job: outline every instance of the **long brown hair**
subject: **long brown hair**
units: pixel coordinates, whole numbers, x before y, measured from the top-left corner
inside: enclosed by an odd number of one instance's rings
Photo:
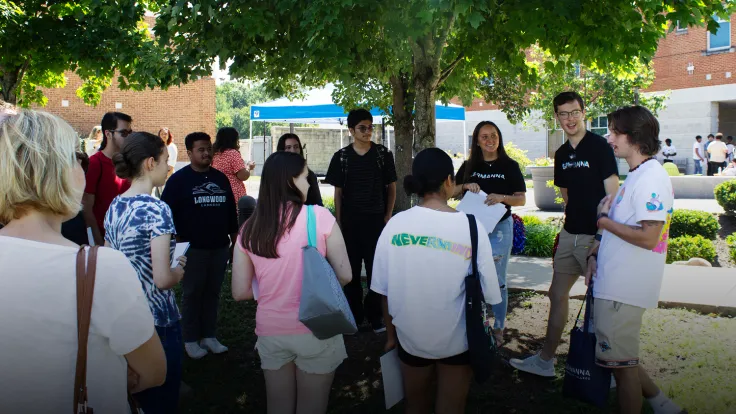
[[[497,151],[499,160],[506,160],[510,158],[507,154],[505,150],[501,131],[496,124],[490,121],[481,121],[475,128],[473,132],[470,152],[470,156],[465,165],[463,181],[466,184],[471,177],[473,172],[478,171],[481,165],[484,161],[482,149],[479,146],[479,135],[482,128],[486,126],[493,126],[497,130],[499,138],[499,143]]]
[[[302,194],[293,181],[304,171],[306,163],[303,157],[298,154],[289,152],[275,152],[265,161],[262,172],[258,200],[254,214],[244,223],[240,233],[243,248],[258,256],[268,258],[278,258],[277,245],[286,232],[292,228],[303,205]]]

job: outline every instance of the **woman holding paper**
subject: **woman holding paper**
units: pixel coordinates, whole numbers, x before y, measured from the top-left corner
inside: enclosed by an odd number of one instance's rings
[[[153,188],[165,184],[168,171],[167,161],[169,154],[163,141],[155,135],[144,132],[135,132],[127,138],[121,152],[113,157],[117,176],[132,180],[131,187],[112,201],[105,218],[105,245],[120,251],[128,258],[135,269],[154,318],[154,323],[166,355],[167,371],[165,384],[134,395],[145,413],[176,413],[178,409],[179,392],[182,372],[183,346],[180,315],[172,288],[182,280],[187,256],[178,257],[176,265],[172,267],[176,242],[173,236],[176,232],[171,211],[167,204],[151,195]]]
[[[507,211],[488,235],[494,255],[494,260],[503,302],[491,307],[494,314],[494,335],[498,346],[502,346],[508,302],[508,290],[506,284],[506,271],[513,244],[513,221],[511,211],[511,206],[524,206],[526,202],[526,188],[524,179],[518,163],[509,157],[505,151],[501,132],[493,122],[483,121],[476,126],[472,136],[470,158],[462,164],[456,176],[455,196],[465,195],[466,190],[477,194],[481,192],[486,194],[485,205],[492,206],[503,203]]]

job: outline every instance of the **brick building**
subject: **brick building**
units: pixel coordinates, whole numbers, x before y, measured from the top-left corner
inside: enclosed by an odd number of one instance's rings
[[[736,136],[736,52],[736,31],[733,26],[736,22],[735,14],[728,20],[719,20],[721,25],[716,34],[710,33],[703,27],[681,29],[677,28],[661,40],[654,58],[655,81],[645,93],[669,93],[665,109],[658,114],[661,130],[660,139],[671,138],[678,151],[678,156],[692,157],[692,147],[695,136],[718,132]],[[496,106],[477,99],[466,110],[466,127],[469,136],[480,121],[491,120],[499,126],[506,142],[512,142],[521,148],[527,150],[530,159],[553,154],[555,149],[562,143],[564,136],[560,131],[548,131],[542,123],[530,119],[531,126],[513,125]],[[451,139],[449,134],[441,134],[439,124],[437,146],[454,151],[462,151],[463,143]],[[607,121],[604,117],[589,121],[589,129],[601,134],[606,133]]]
[[[124,112],[133,118],[133,130],[144,131],[156,134],[161,127],[168,127],[174,136],[175,142],[180,149],[179,161],[185,161],[184,138],[189,132],[202,131],[215,136],[215,80],[209,77],[178,87],[173,87],[166,90],[156,89],[137,92],[120,90],[115,82],[103,93],[100,103],[95,107],[89,106],[76,96],[76,90],[81,84],[81,79],[73,73],[67,73],[67,85],[63,88],[43,90],[49,102],[42,110],[58,115],[69,123],[81,136],[86,137],[94,126],[99,125],[104,113],[110,111]]]

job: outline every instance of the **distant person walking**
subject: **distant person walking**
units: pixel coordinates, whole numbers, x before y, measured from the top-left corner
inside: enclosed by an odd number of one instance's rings
[[[671,139],[667,138],[666,140],[665,138],[665,145],[662,150],[662,153],[664,157],[664,159],[663,163],[674,163],[673,157],[677,155],[677,152],[675,147],[672,143]]]
[[[694,170],[694,174],[703,174],[703,166],[706,165],[707,167],[707,161],[704,146],[702,142],[702,136],[698,135],[694,138],[696,142],[693,145],[693,156],[695,169]]]
[[[713,142],[709,145],[707,150],[710,156],[709,163],[709,171],[708,175],[712,176],[721,171],[718,170],[726,167],[726,162],[728,155],[728,149],[726,145],[723,141],[723,136],[721,133],[717,133]]]

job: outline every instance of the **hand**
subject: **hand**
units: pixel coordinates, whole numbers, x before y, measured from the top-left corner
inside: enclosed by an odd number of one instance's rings
[[[587,262],[587,269],[585,275],[585,285],[588,287],[592,277],[595,276],[597,267],[597,258],[594,256],[589,256]]]
[[[462,186],[462,189],[478,194],[481,190],[480,186],[476,183],[467,183]]]
[[[599,216],[601,214],[603,213],[607,214],[609,213],[613,196],[609,194],[604,197],[599,204],[597,208],[597,212]]]
[[[396,338],[389,336],[388,335],[387,340],[384,348],[384,352],[388,352],[392,350],[396,347],[397,343]]]
[[[497,194],[489,194],[486,199],[485,204],[490,206],[493,205],[500,203],[504,201],[506,197],[505,195]]]
[[[257,164],[253,161],[249,161],[247,164],[247,168],[252,171],[253,170],[255,169],[256,165]]]
[[[185,272],[185,268],[187,260],[187,256],[181,256],[177,259],[178,263],[177,266],[171,269],[171,273],[176,277],[177,283],[182,280],[183,277]]]

